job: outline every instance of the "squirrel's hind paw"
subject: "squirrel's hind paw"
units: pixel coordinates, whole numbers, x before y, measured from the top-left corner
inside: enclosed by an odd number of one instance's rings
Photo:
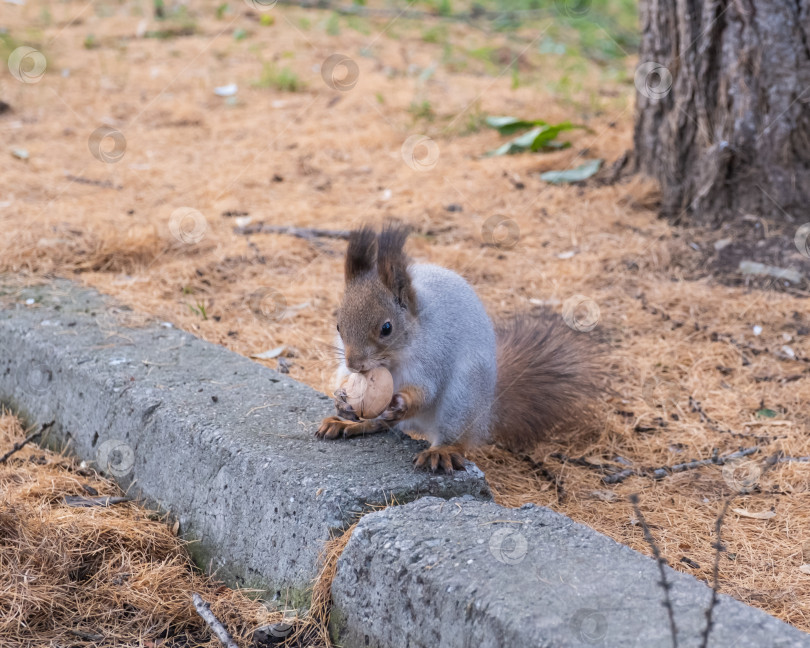
[[[419,453],[414,459],[414,464],[416,468],[422,468],[435,473],[440,469],[449,475],[455,470],[465,471],[465,459],[459,447],[455,446],[437,446],[431,447]]]

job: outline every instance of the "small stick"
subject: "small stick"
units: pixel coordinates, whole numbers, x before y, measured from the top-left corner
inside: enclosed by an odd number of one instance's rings
[[[810,456],[801,456],[797,457],[784,455],[783,451],[780,450],[772,455],[764,462],[763,467],[765,471],[780,463],[801,462],[810,462]]]
[[[132,501],[132,498],[125,496],[97,496],[93,497],[75,496],[67,496],[63,499],[66,505],[72,507],[92,507],[96,506],[103,507],[109,507],[121,503]]]
[[[645,540],[651,548],[659,568],[661,579],[658,584],[661,586],[664,592],[664,606],[667,610],[669,618],[672,641],[673,648],[678,648],[677,631],[674,615],[674,611],[670,597],[669,591],[673,586],[667,581],[665,569],[666,561],[662,556],[659,549],[641,512],[639,506],[639,498],[637,494],[632,494],[629,498],[633,506],[636,516],[641,524]]]
[[[192,599],[196,610],[222,644],[227,648],[239,648],[233,640],[229,633],[222,624],[210,610],[210,604],[204,601],[198,593],[193,593]]]
[[[664,466],[656,469],[652,472],[652,476],[656,479],[661,479],[669,474],[681,472],[712,464],[719,465],[723,465],[729,461],[745,457],[758,452],[760,448],[756,446],[738,451],[722,457],[714,456],[710,458],[699,460],[695,460],[671,466]]]
[[[729,498],[725,503],[723,508],[719,516],[716,521],[716,543],[713,545],[716,551],[713,572],[712,595],[709,605],[705,612],[706,624],[702,636],[701,648],[707,648],[710,634],[713,628],[713,611],[717,603],[717,599],[719,584],[719,569],[721,554],[725,548],[721,541],[721,530],[725,516],[733,498]]]
[[[633,475],[644,474],[635,469],[621,469],[617,466],[612,464],[598,463],[591,462],[584,458],[573,458],[558,452],[551,455],[551,456],[563,462],[591,469],[603,473],[602,481],[607,484],[621,483],[628,477]]]
[[[55,421],[51,421],[42,425],[39,430],[31,434],[22,441],[15,444],[10,451],[9,451],[0,458],[0,464],[4,463],[14,454],[20,450],[49,428],[54,425]]]
[[[639,474],[637,470],[633,469],[626,469],[617,473],[606,475],[602,477],[602,481],[607,484],[613,484],[622,482],[627,478],[631,476]]]
[[[773,421],[767,420],[762,421],[748,421],[742,425],[749,426],[757,426],[761,425],[770,426],[790,426],[794,424],[792,421],[784,420],[777,420]]]
[[[722,457],[713,456],[710,458],[686,462],[669,466],[664,466],[653,470],[652,475],[655,479],[661,479],[669,474],[681,472],[712,464],[723,465],[729,461],[740,458],[745,457],[758,452],[760,448],[756,446],[738,451]]]
[[[551,456],[561,461],[605,473],[601,480],[605,483],[610,484],[621,483],[627,478],[634,475],[645,476],[661,479],[668,475],[694,469],[707,465],[723,465],[729,461],[745,457],[754,454],[760,450],[760,446],[754,446],[719,457],[716,450],[712,457],[675,464],[671,466],[663,466],[649,471],[633,469],[627,469],[619,470],[617,466],[611,464],[595,463],[583,458],[574,458],[558,452],[552,454]],[[796,461],[806,461],[808,458],[791,458]],[[789,461],[790,459],[785,458],[778,461]]]
[[[549,482],[554,484],[556,491],[557,499],[558,503],[562,503],[566,496],[562,477],[553,475],[545,466],[542,461],[538,462],[534,461],[528,454],[518,455],[522,460],[528,464],[533,470],[538,472],[541,476]]]
[[[289,226],[279,226],[260,224],[250,225],[234,228],[234,232],[238,234],[245,235],[263,233],[286,234],[292,236],[309,240],[316,238],[331,238],[348,240],[350,233],[348,230],[333,230],[318,228],[304,228]]]

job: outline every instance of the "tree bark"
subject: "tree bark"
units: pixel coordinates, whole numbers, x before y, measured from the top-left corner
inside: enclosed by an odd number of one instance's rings
[[[637,101],[634,140],[637,169],[659,180],[662,191],[662,214],[675,220],[714,226],[750,213],[783,224],[807,221],[810,210],[810,0],[640,0],[642,40],[636,77]]]

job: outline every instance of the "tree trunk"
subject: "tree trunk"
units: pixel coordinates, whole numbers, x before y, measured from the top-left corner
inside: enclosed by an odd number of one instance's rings
[[[662,216],[713,226],[749,213],[783,224],[807,221],[810,210],[810,0],[640,0],[642,41],[635,81],[638,90],[634,139],[637,169],[658,179],[662,190]]]

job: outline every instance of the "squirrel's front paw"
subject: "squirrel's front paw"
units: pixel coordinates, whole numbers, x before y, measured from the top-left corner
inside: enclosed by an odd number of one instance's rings
[[[382,420],[391,422],[393,421],[397,421],[403,418],[408,408],[408,403],[404,394],[400,393],[395,393],[387,408],[379,417]]]
[[[316,438],[335,439],[343,435],[345,429],[353,423],[337,417],[328,417],[324,418],[319,428],[315,434]]]
[[[414,459],[414,464],[416,468],[423,468],[435,473],[441,468],[446,473],[450,474],[455,470],[466,470],[465,465],[465,459],[459,447],[455,446],[438,446],[431,447],[419,453]]]
[[[383,431],[387,426],[376,420],[367,420],[356,422],[352,421],[348,421],[339,417],[326,417],[314,435],[318,438],[333,440],[340,437],[349,438]]]
[[[346,402],[346,394],[345,390],[339,390],[335,392],[334,404],[339,417],[343,419],[356,422],[360,420],[353,407]]]

